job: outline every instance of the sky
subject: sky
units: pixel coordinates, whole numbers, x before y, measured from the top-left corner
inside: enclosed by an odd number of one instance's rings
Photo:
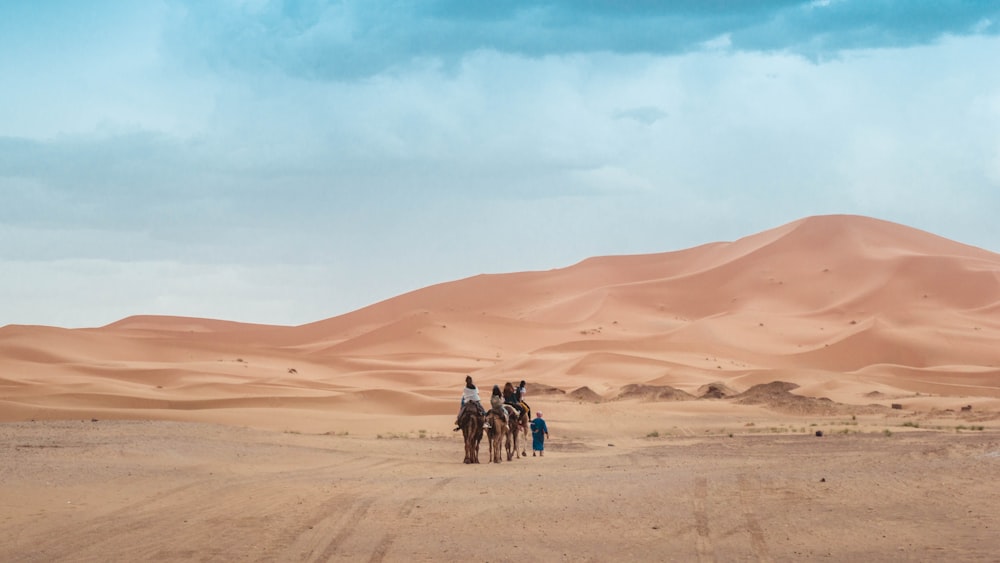
[[[994,1],[924,0],[677,0],[673,1],[263,0],[38,0],[30,2],[0,1],[0,323],[92,328],[137,314],[177,315],[294,326],[335,316],[423,287],[480,274],[561,268],[592,256],[665,252],[739,238],[812,215],[849,213],[893,221],[1000,253],[1000,4]]]

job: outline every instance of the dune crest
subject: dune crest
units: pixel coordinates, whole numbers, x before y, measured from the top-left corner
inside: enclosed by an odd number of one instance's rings
[[[492,384],[525,379],[538,390],[551,389],[574,399],[674,397],[735,396],[757,383],[780,380],[802,386],[797,392],[829,394],[861,404],[890,400],[894,394],[927,390],[1000,400],[1000,349],[1000,255],[905,226],[866,217],[835,215],[810,217],[737,240],[659,254],[594,257],[568,267],[546,271],[477,276],[420,289],[347,314],[299,326],[273,326],[181,317],[133,316],[99,328],[81,329],[10,325],[0,328],[0,416],[7,420],[75,417],[94,412],[124,418],[180,418],[177,413],[198,411],[200,420],[211,420],[214,412],[238,409],[250,420],[272,407],[318,416],[340,409],[357,416],[442,415],[454,410],[463,376],[471,373],[486,396]]]

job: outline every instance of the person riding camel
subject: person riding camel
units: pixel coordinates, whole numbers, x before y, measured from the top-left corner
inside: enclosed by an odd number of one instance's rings
[[[507,382],[504,387],[503,391],[504,403],[512,406],[517,413],[517,417],[520,418],[525,412],[522,406],[520,405],[520,401],[514,388],[511,382]]]
[[[524,401],[524,396],[526,393],[526,384],[525,380],[521,380],[515,391],[517,395],[518,401],[521,406],[522,406],[524,411],[528,413],[528,418],[531,419],[531,409],[529,405]]]
[[[504,417],[505,422],[509,422],[507,412],[503,407],[504,401],[501,391],[498,385],[494,385],[492,390],[491,403],[492,410],[500,414]]]
[[[459,414],[456,420],[456,427],[454,431],[461,430],[460,423],[461,416],[467,402],[473,402],[478,408],[480,415],[485,415],[486,411],[482,405],[478,390],[471,377],[471,375],[467,375],[465,379],[465,385],[462,396]]]

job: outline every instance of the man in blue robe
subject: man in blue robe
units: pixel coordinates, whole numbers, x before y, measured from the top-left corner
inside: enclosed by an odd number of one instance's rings
[[[536,418],[531,422],[531,426],[533,441],[533,456],[537,455],[542,456],[544,455],[544,440],[549,437],[546,423],[542,417],[542,412],[536,412]]]

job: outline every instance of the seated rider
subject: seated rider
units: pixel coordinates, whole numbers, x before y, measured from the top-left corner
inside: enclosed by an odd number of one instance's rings
[[[491,406],[493,411],[502,414],[506,423],[508,420],[507,410],[503,408],[504,400],[498,385],[494,385],[493,387],[491,399]]]
[[[519,384],[515,390],[519,403],[522,407],[524,411],[528,413],[529,420],[531,417],[531,411],[530,407],[524,400],[524,396],[526,393],[526,384],[525,380],[521,380]]]
[[[458,419],[456,419],[456,427],[453,431],[457,431],[461,429],[459,422],[463,410],[467,402],[471,402],[477,406],[480,414],[485,416],[486,412],[482,405],[478,390],[473,381],[470,375],[467,375],[465,381],[465,385],[462,396]]]
[[[525,412],[511,382],[507,382],[504,387],[503,393],[504,401],[505,403],[511,405],[516,411],[519,419]]]

